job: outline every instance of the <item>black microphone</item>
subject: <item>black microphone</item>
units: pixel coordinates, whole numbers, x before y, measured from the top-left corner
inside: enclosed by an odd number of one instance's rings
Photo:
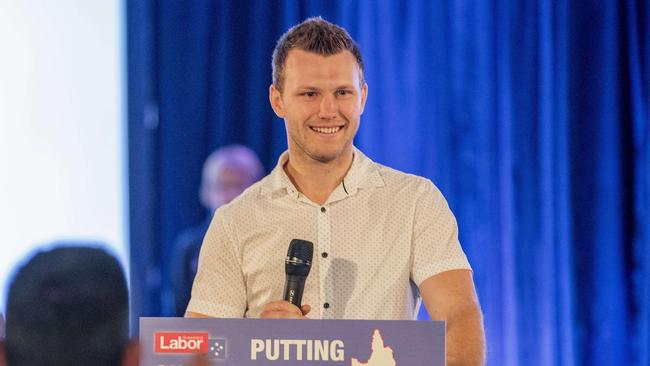
[[[285,262],[285,267],[286,279],[284,291],[284,300],[289,302],[300,308],[305,282],[310,271],[313,254],[313,243],[308,241],[297,239],[293,239],[290,244]]]

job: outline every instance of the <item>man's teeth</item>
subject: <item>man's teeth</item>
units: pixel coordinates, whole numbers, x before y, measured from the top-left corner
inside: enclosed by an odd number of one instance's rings
[[[325,134],[332,134],[337,132],[341,129],[340,125],[339,127],[330,127],[326,128],[316,127],[311,127],[311,129],[317,132]]]

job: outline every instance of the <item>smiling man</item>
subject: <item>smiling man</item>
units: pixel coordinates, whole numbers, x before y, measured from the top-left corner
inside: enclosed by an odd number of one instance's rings
[[[415,319],[422,299],[432,319],[447,321],[447,364],[452,365],[482,365],[485,357],[482,317],[473,282],[471,268],[459,244],[456,221],[440,191],[427,179],[403,173],[373,162],[353,145],[368,94],[362,57],[358,47],[345,30],[320,18],[310,18],[291,29],[280,38],[273,55],[273,81],[269,94],[270,104],[277,115],[284,120],[287,133],[288,151],[282,154],[275,169],[229,204],[217,210],[202,246],[198,270],[187,311],[187,316],[344,319]],[[282,300],[284,280],[284,258],[290,241],[295,238],[314,242],[315,257],[304,292],[302,309]]]

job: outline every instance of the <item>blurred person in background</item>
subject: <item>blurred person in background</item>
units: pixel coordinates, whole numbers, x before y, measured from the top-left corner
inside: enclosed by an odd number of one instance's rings
[[[175,299],[175,316],[183,316],[190,298],[192,285],[197,270],[200,247],[213,215],[217,208],[230,202],[252,184],[258,181],[264,173],[262,165],[257,156],[252,150],[242,145],[227,145],[216,150],[209,155],[203,166],[201,185],[199,191],[200,202],[208,211],[208,215],[201,224],[183,231],[175,241],[173,260],[171,267],[172,273],[173,288]]]

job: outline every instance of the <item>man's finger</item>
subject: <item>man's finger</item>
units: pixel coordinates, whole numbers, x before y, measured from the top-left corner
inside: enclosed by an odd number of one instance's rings
[[[291,312],[298,315],[302,315],[302,311],[296,306],[286,301],[275,301],[268,303],[264,306],[263,311],[287,312]]]
[[[302,313],[296,314],[295,312],[277,311],[268,311],[268,310],[261,313],[260,312],[260,317],[264,319],[302,319],[303,317]]]
[[[302,304],[301,309],[302,315],[307,315],[311,310],[311,306],[307,304],[303,305]]]

